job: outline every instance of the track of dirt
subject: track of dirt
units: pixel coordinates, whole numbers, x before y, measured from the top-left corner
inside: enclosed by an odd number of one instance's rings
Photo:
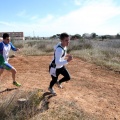
[[[105,70],[100,67],[93,64],[88,63],[77,58],[74,58],[74,59],[67,67],[71,75],[71,79],[72,80],[67,83],[63,83],[64,88],[60,89],[55,86],[55,89],[57,93],[57,96],[50,98],[49,110],[57,104],[53,104],[54,100],[58,100],[62,98],[69,101],[73,101],[84,111],[90,114],[95,114],[93,115],[101,116],[101,118],[114,120],[120,120],[120,75],[119,73],[115,73],[111,71]],[[18,57],[12,58],[10,59],[10,63],[16,68],[18,72],[17,75],[17,81],[18,81],[22,84],[22,88],[18,88],[21,90],[28,91],[33,89],[38,88],[42,89],[47,92],[48,86],[51,79],[51,78],[48,72],[48,67],[50,62],[52,58],[52,56],[30,56],[26,57],[20,56],[16,56]],[[3,73],[2,78],[0,85],[0,91],[4,91],[7,88],[15,88],[12,84],[11,75],[12,74],[6,71]],[[14,91],[4,92],[0,93],[1,99],[5,99],[8,95],[12,94]]]

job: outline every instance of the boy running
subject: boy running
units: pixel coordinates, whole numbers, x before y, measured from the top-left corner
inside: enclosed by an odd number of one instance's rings
[[[67,49],[68,44],[69,46],[70,39],[69,35],[66,33],[62,33],[60,36],[60,38],[61,42],[57,44],[54,48],[54,58],[50,65],[49,69],[50,75],[51,73],[52,81],[51,81],[48,89],[52,94],[56,94],[54,89],[53,88],[54,84],[57,83],[58,87],[61,88],[62,88],[61,82],[62,83],[66,81],[70,80],[70,76],[67,70],[64,65],[68,64],[68,61],[69,63],[72,59],[72,56],[71,55],[67,55],[66,51]],[[58,77],[61,73],[63,76],[63,78],[58,81],[57,82],[58,78]],[[65,57],[68,57],[66,61],[65,58]]]
[[[11,72],[12,73],[13,85],[18,86],[18,87],[22,85],[20,84],[15,80],[15,76],[17,71],[16,70],[13,66],[8,63],[9,57],[9,53],[11,48],[13,51],[19,51],[19,48],[15,48],[10,41],[10,38],[8,33],[4,33],[3,36],[3,40],[4,41],[0,42],[0,78],[2,73],[3,73],[4,69],[5,69]]]

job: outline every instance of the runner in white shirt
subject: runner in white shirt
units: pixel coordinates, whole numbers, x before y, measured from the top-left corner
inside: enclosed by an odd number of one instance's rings
[[[72,56],[71,55],[67,55],[66,50],[67,52],[67,46],[69,45],[70,39],[68,34],[66,33],[62,33],[60,36],[60,38],[61,42],[57,44],[54,48],[54,57],[49,67],[49,71],[51,75],[52,79],[52,81],[51,81],[48,89],[52,94],[56,94],[54,89],[53,88],[54,84],[57,83],[58,85],[58,87],[62,88],[62,87],[61,83],[66,81],[70,80],[70,76],[67,70],[64,65],[68,64],[68,61],[69,63],[72,59]],[[58,81],[57,82],[58,78],[58,77],[61,73],[63,76],[63,78]],[[66,61],[65,58],[65,57],[68,57]]]

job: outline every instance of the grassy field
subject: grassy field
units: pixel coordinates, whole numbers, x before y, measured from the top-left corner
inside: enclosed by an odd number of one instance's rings
[[[91,62],[106,68],[116,71],[120,71],[120,40],[118,39],[111,40],[107,39],[103,41],[97,40],[80,40],[72,41],[70,42],[70,46],[68,48],[68,53],[73,55],[74,56],[78,57],[89,62]],[[27,40],[29,41],[23,41],[25,42],[19,41],[14,41],[14,45],[17,47],[21,48],[21,50],[20,54],[27,55],[48,55],[52,53],[53,53],[53,47],[56,43],[57,45],[58,40],[43,40],[37,41],[39,40],[33,41]]]

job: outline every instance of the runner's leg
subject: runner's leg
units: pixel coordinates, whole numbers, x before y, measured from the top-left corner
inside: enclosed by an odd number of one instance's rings
[[[71,79],[70,76],[70,75],[66,68],[64,67],[62,67],[60,73],[61,74],[64,76],[63,78],[59,80],[59,84],[62,84],[60,83],[65,82]]]

